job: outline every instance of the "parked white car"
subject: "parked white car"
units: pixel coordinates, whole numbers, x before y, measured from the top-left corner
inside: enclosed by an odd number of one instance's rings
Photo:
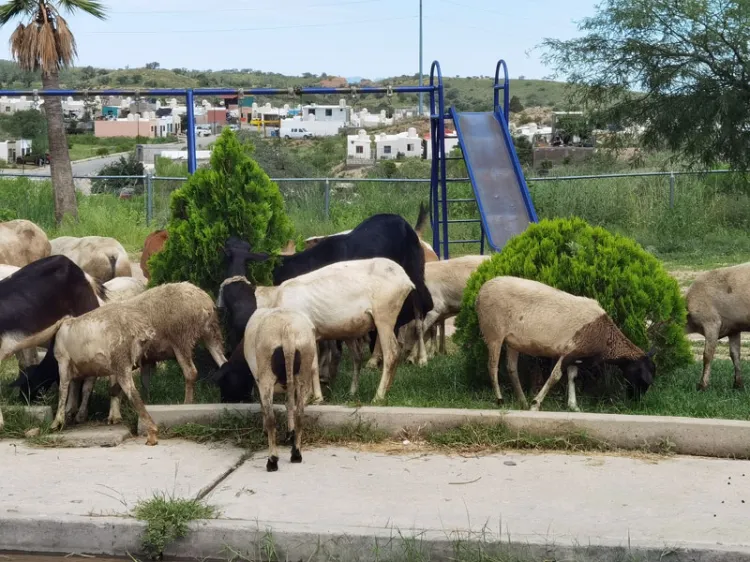
[[[292,128],[287,132],[285,133],[284,138],[290,139],[293,138],[311,139],[313,136],[311,132],[306,129],[302,127],[295,127],[297,128]]]

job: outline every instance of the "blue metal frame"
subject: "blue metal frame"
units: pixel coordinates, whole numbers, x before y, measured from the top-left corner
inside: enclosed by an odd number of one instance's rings
[[[431,66],[430,75],[430,110],[431,132],[432,161],[431,172],[431,193],[433,241],[433,248],[439,257],[441,254],[441,243],[443,250],[443,259],[448,259],[447,191],[446,173],[445,136],[445,112],[443,83],[441,69],[438,61],[434,61]],[[442,233],[439,231],[442,222]]]
[[[509,91],[509,77],[507,63],[502,59],[498,61],[496,66],[493,90],[493,112],[499,112],[499,91],[503,90],[503,111],[506,122],[509,121],[509,104],[510,100]],[[502,85],[499,84],[499,75],[501,67],[503,70],[503,76],[504,76]]]
[[[190,175],[194,174],[197,169],[196,144],[195,133],[194,99],[194,93],[192,89],[188,89],[186,93],[187,123],[187,129],[186,133],[188,146],[188,172]]]

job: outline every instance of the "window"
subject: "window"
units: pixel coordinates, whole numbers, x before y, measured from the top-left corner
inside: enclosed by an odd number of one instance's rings
[[[309,115],[314,115],[316,114],[316,110],[314,109],[309,109],[308,112]]]
[[[333,113],[333,110],[331,109],[327,109],[325,110],[325,114],[327,117],[331,117]]]
[[[414,149],[414,145],[412,144],[407,144],[407,152],[412,152]]]
[[[384,154],[391,154],[391,146],[389,145],[385,145],[383,149]]]
[[[365,147],[361,146],[356,146],[356,153],[359,154],[363,154],[364,150],[362,149]]]

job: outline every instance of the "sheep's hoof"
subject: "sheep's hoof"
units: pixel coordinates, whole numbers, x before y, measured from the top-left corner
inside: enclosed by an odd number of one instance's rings
[[[744,388],[744,383],[742,379],[735,379],[734,383],[733,388],[737,390],[743,390]]]
[[[291,453],[291,463],[301,463],[302,461],[302,456],[300,450],[295,447],[293,447]]]
[[[324,399],[321,395],[321,397],[315,398],[313,399],[312,404],[313,405],[319,405],[324,403]]]
[[[62,430],[64,424],[56,420],[51,425],[51,430],[53,431]]]
[[[540,404],[536,402],[532,402],[531,406],[530,406],[529,410],[532,411],[538,412],[540,408]]]
[[[153,434],[149,434],[147,438],[146,445],[149,446],[154,446],[158,444],[158,439],[155,433]]]
[[[699,391],[703,391],[707,390],[708,386],[708,384],[704,384],[703,382],[699,382],[696,386],[697,390]]]
[[[112,416],[108,417],[108,424],[111,425],[118,425],[122,423],[122,418],[121,416],[115,417],[116,416]]]
[[[496,403],[498,406],[502,406],[504,403],[504,399],[501,397],[497,398],[496,399]]]
[[[278,471],[278,457],[276,456],[272,456],[268,458],[267,464],[266,466],[267,472],[273,472]]]
[[[86,422],[87,418],[87,414],[85,415],[77,415],[75,418],[76,425],[77,424],[82,424]]]

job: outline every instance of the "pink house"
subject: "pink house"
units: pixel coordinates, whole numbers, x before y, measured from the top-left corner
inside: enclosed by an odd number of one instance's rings
[[[137,121],[135,120],[117,119],[119,120],[98,120],[94,122],[94,133],[96,137],[143,137],[154,138],[156,135],[156,120],[150,120],[142,119]]]

